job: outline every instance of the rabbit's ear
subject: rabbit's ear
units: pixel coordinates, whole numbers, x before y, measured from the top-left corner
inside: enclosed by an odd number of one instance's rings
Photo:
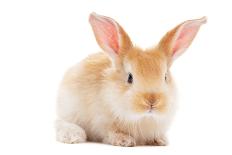
[[[114,20],[108,17],[102,16],[95,13],[91,13],[93,14],[90,14],[89,21],[91,25],[96,39],[100,47],[114,59],[119,56],[123,55],[124,52],[132,46],[130,39],[126,33],[118,23]]]
[[[195,37],[199,29],[202,24],[206,23],[206,17],[204,17],[202,18],[193,20],[189,20],[184,22],[173,29],[166,34],[161,40],[158,46],[161,51],[165,53],[168,58],[168,60],[169,66],[173,61],[173,60],[179,56],[184,53],[184,51],[188,48]]]

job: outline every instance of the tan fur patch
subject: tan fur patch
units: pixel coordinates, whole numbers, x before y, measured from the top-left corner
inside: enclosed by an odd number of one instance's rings
[[[155,48],[151,50],[143,51],[140,49],[136,48],[131,51],[129,51],[127,56],[126,57],[127,61],[133,66],[135,76],[141,84],[142,85],[146,87],[147,86],[148,87],[152,85],[159,85],[160,80],[164,73],[166,71],[162,69],[167,67],[165,67],[166,63],[166,58],[164,54],[156,49]]]

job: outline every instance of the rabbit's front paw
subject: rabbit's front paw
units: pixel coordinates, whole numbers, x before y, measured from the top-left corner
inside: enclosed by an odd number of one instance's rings
[[[168,141],[166,137],[164,136],[159,136],[161,137],[157,137],[153,140],[147,142],[148,145],[162,146],[164,146],[168,145]]]
[[[111,133],[108,137],[104,139],[104,142],[112,145],[118,146],[131,147],[136,145],[136,141],[135,140],[132,136],[122,133]]]
[[[166,137],[159,137],[155,139],[156,142],[158,146],[164,146],[168,145],[168,141],[167,141]]]
[[[56,137],[57,141],[65,143],[69,143],[70,144],[84,142],[86,141],[86,135],[84,130],[79,126],[75,124],[70,123],[62,121],[57,121],[56,126]]]

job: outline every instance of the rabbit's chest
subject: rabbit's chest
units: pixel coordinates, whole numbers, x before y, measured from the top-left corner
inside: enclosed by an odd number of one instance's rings
[[[135,124],[134,128],[129,128],[129,133],[132,133],[137,142],[138,143],[142,144],[149,140],[151,140],[160,135],[160,134],[164,134],[166,131],[167,123],[165,119],[162,121],[156,121],[153,119],[145,119]]]

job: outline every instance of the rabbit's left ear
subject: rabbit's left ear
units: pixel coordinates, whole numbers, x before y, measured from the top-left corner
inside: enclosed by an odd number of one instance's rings
[[[164,51],[167,57],[168,57],[168,60],[169,66],[173,61],[175,59],[183,53],[188,48],[195,37],[199,29],[202,24],[206,23],[206,17],[203,17],[203,18],[192,20],[186,21],[176,27],[167,33],[161,40],[158,46],[158,47],[163,53]]]

